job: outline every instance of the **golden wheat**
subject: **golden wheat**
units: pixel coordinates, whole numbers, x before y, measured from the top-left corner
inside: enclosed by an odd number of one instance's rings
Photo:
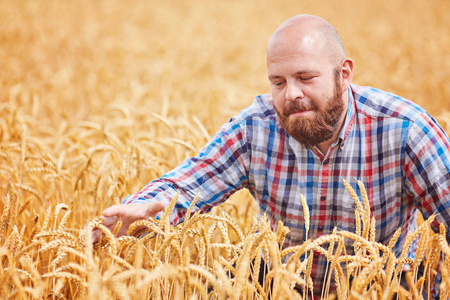
[[[387,246],[376,242],[375,220],[370,211],[370,199],[360,181],[344,182],[355,202],[355,232],[334,231],[329,235],[287,248],[283,245],[289,229],[280,222],[274,228],[269,216],[258,216],[258,207],[248,191],[241,191],[209,214],[202,215],[196,209],[203,196],[199,193],[189,207],[182,224],[172,227],[170,219],[176,198],[168,206],[161,220],[149,219],[133,223],[127,232],[134,235],[117,237],[121,222],[110,232],[98,217],[106,207],[117,204],[151,180],[159,177],[202,147],[229,117],[236,114],[258,94],[270,91],[265,77],[265,50],[268,39],[277,26],[294,13],[311,13],[320,15],[335,25],[356,65],[355,83],[379,87],[412,99],[434,113],[446,131],[450,131],[449,84],[449,53],[440,50],[449,48],[448,1],[349,1],[330,3],[238,1],[214,2],[195,0],[185,3],[173,1],[103,1],[95,2],[3,1],[0,13],[0,78],[0,283],[0,297],[15,299],[89,299],[94,298],[151,299],[301,299],[311,295],[312,251],[328,260],[327,278],[323,285],[322,299],[407,299],[429,293],[439,268],[443,279],[441,299],[447,299],[450,282],[450,251],[444,226],[435,234],[430,227],[434,217],[425,220],[416,232],[410,232],[398,258],[392,251],[402,232],[399,228]],[[405,273],[409,291],[399,284],[404,264],[411,265],[411,273]],[[406,254],[415,237],[419,247],[414,262]],[[308,233],[310,212],[305,199],[299,195],[304,210],[305,228]],[[91,243],[93,227],[103,232],[100,242],[95,245]],[[353,244],[356,255],[345,253],[346,244]],[[420,265],[425,269],[423,277],[417,278]],[[262,282],[258,281],[260,270],[267,274]],[[294,291],[295,285],[303,288],[303,294]],[[338,288],[334,294],[330,289],[332,282]],[[352,185],[362,192],[359,198]]]

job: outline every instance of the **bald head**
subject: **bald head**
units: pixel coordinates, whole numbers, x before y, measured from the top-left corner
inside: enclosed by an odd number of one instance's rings
[[[303,51],[323,56],[327,56],[332,64],[338,65],[342,60],[346,58],[346,54],[339,35],[332,25],[323,19],[316,16],[308,15],[297,15],[287,20],[275,31],[268,44],[267,55],[269,61],[271,57],[282,57],[291,55]]]

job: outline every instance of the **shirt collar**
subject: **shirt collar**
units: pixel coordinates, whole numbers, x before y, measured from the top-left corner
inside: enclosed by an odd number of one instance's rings
[[[347,137],[354,122],[355,116],[355,107],[354,103],[355,103],[351,87],[349,87],[348,90],[348,107],[343,127],[342,127],[340,132],[338,136],[338,141],[342,142],[345,141],[346,137]]]

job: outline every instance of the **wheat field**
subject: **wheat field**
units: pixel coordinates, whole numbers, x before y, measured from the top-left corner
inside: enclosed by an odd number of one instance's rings
[[[170,205],[161,220],[138,221],[130,230],[141,228],[142,239],[134,236],[117,237],[102,225],[101,212],[172,168],[202,147],[222,124],[249,104],[256,95],[270,92],[266,73],[265,50],[271,34],[288,17],[300,13],[316,14],[328,20],[340,33],[348,55],[355,60],[354,83],[361,85],[371,85],[406,97],[425,107],[450,133],[450,88],[447,82],[450,77],[450,20],[447,16],[450,6],[448,0],[310,1],[205,1],[126,1],[110,0],[88,1],[14,1],[0,0],[0,251],[0,297],[7,299],[269,299],[304,299],[310,297],[312,251],[318,251],[329,260],[329,276],[323,287],[322,299],[419,299],[434,280],[439,263],[442,276],[441,299],[447,299],[450,286],[450,250],[443,225],[439,233],[432,232],[430,225],[433,219],[424,220],[418,230],[409,234],[401,255],[397,257],[391,251],[398,235],[387,245],[377,244],[368,207],[359,203],[354,221],[360,223],[358,232],[337,232],[288,248],[281,247],[287,230],[281,223],[275,232],[264,217],[258,218],[257,205],[247,191],[239,192],[207,215],[188,214],[184,223],[175,227],[169,224]],[[418,255],[415,261],[405,258],[411,241],[420,235]],[[105,234],[99,243],[91,245],[91,232],[96,226]],[[353,240],[356,256],[343,254],[343,244]],[[400,285],[402,267],[407,263],[412,271],[405,274],[408,288]],[[256,280],[261,267],[268,267],[263,285]],[[421,264],[426,274],[419,278],[417,270]],[[293,291],[296,285],[303,289],[303,295]],[[337,286],[336,292],[327,288],[332,282]],[[262,266],[258,256],[271,265]]]

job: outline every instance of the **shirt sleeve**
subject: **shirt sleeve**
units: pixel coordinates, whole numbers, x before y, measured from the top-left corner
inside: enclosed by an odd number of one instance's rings
[[[196,156],[185,159],[181,164],[161,177],[148,183],[142,190],[125,198],[122,204],[137,203],[144,203],[154,201],[164,201],[167,205],[175,195],[179,195],[171,220],[171,224],[177,224],[183,221],[185,213],[191,202],[198,193],[200,196],[193,211],[209,212],[211,208],[223,202],[234,192],[248,185],[248,148],[242,123],[239,117],[233,117],[229,122],[225,124],[199,152]]]
[[[446,133],[432,117],[426,113],[422,113],[420,117],[415,120],[409,131],[407,144],[405,150],[405,183],[407,191],[414,196],[415,204],[422,213],[425,219],[430,217],[433,213],[437,218],[433,224],[433,229],[438,231],[438,223],[443,223],[447,229],[450,227],[450,142]],[[447,231],[447,240],[449,240],[449,229]]]

